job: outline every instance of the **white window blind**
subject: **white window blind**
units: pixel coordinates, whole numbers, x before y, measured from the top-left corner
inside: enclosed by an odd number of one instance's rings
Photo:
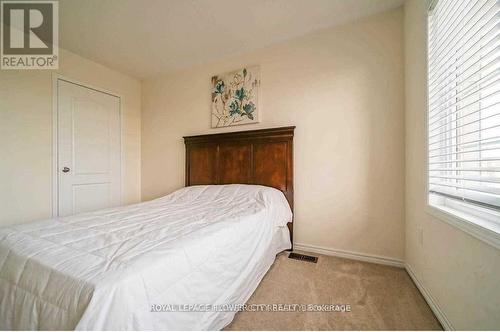
[[[499,0],[439,0],[431,3],[428,18],[428,181],[429,195],[439,196],[443,201],[450,200],[467,207],[479,207],[497,213],[500,209],[500,57]]]

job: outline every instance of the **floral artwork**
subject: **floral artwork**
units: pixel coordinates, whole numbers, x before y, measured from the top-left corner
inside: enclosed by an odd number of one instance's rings
[[[258,98],[260,82],[260,68],[257,66],[245,68],[225,74],[213,76],[212,79],[212,127],[216,128],[236,125],[256,123],[259,122],[258,110]]]

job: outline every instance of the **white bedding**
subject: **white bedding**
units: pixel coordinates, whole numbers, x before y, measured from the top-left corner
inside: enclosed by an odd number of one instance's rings
[[[220,329],[232,321],[234,312],[151,312],[152,304],[213,304],[244,303],[251,295],[279,252],[291,247],[286,224],[292,217],[287,201],[280,191],[268,187],[248,185],[225,185],[221,186],[197,186],[184,188],[164,197],[144,203],[0,229],[0,329],[129,330],[165,330]]]

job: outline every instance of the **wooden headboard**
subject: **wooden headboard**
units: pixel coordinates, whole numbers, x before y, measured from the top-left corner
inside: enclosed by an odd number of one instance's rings
[[[286,127],[203,135],[184,137],[186,153],[185,185],[232,184],[257,184],[276,188],[282,191],[287,199],[293,212],[293,139],[295,126]],[[293,224],[289,222],[290,235],[293,239]]]

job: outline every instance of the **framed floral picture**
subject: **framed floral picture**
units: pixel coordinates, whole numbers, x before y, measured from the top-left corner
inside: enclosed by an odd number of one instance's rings
[[[258,65],[253,67],[247,67],[234,71],[212,77],[212,108],[211,112],[212,122],[212,128],[217,128],[238,125],[255,123],[259,122],[259,100],[260,78],[260,69]]]

